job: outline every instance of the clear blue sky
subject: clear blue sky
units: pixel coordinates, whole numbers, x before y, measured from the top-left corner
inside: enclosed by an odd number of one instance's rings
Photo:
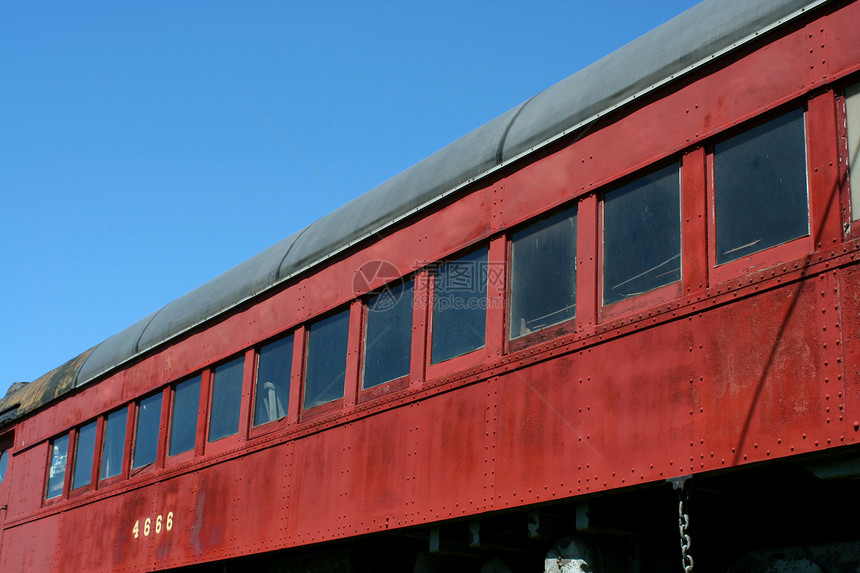
[[[0,397],[13,381],[31,381],[415,163],[463,135],[695,4],[696,0],[426,2],[326,1],[256,2],[0,2],[0,274]],[[334,192],[264,123],[272,124],[333,187]]]

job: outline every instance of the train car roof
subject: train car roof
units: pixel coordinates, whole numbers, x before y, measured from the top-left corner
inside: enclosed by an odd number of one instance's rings
[[[445,198],[473,182],[573,132],[820,5],[828,0],[706,0],[489,122],[324,217],[146,317],[32,383],[12,388],[0,402],[0,426],[76,388],[98,379],[131,360],[301,274],[413,214]]]

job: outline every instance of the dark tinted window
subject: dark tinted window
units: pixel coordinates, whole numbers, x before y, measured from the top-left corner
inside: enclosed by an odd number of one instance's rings
[[[577,236],[576,206],[536,222],[512,235],[512,260],[510,296],[511,305],[510,316],[510,338],[513,339],[574,318],[575,314],[576,282],[576,246]]]
[[[92,477],[97,426],[97,422],[93,422],[85,426],[78,431],[75,449],[74,468],[72,479],[72,490],[90,484]]]
[[[716,145],[714,151],[715,208],[717,264],[725,263],[808,234],[807,179],[806,175],[804,118],[802,110],[795,110]]]
[[[680,280],[681,245],[680,240],[680,173],[678,164],[673,164],[604,194],[604,219],[603,296],[604,304],[609,304]]]
[[[214,370],[210,414],[209,442],[214,441],[237,433],[239,424],[240,408],[242,397],[242,383],[244,364],[244,357],[240,357],[218,367]]]
[[[199,406],[201,377],[199,375],[176,385],[174,392],[173,407],[171,414],[171,427],[168,452],[170,456],[193,449],[195,445],[197,418]]]
[[[487,248],[483,248],[457,259],[443,263],[436,269],[434,283],[434,293],[432,327],[432,342],[431,351],[432,363],[438,363],[483,347],[485,343],[486,319],[486,302],[488,267],[487,262]]]
[[[410,365],[412,315],[413,311],[413,280],[389,287],[367,300],[367,320],[363,388],[368,388],[408,375]]]
[[[308,331],[308,343],[304,400],[304,408],[311,408],[343,397],[345,381],[349,318],[348,309],[311,324]]]
[[[9,454],[8,450],[3,450],[0,453],[0,483],[2,483],[5,477],[8,467]]]
[[[294,339],[292,334],[263,346],[260,348],[257,374],[254,422],[255,426],[282,418],[287,415],[289,399],[293,345]]]
[[[54,440],[51,444],[51,457],[48,475],[48,481],[46,491],[46,499],[50,499],[61,495],[65,476],[66,465],[69,441],[68,434]]]
[[[105,425],[100,480],[121,474],[124,454],[125,436],[127,424],[127,408],[108,414]]]
[[[162,394],[159,393],[148,397],[140,401],[137,412],[137,421],[135,433],[135,441],[132,459],[132,468],[138,468],[155,462],[157,453],[158,441],[160,426],[162,399]]]

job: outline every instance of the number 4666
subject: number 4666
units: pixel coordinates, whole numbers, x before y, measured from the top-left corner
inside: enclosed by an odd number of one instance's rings
[[[151,533],[160,534],[163,529],[168,532],[172,530],[173,526],[173,512],[171,511],[165,517],[158,515],[154,521],[148,517],[143,520],[143,525],[141,528],[141,520],[137,520],[134,525],[132,530],[133,536],[136,540],[141,534],[145,537],[149,536]]]

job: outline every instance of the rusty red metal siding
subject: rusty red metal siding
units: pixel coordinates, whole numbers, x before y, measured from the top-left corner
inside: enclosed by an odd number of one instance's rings
[[[837,305],[827,309],[827,314],[831,328],[830,344],[841,346],[844,353],[836,366],[837,371],[836,379],[830,382],[831,388],[827,395],[831,410],[844,424],[845,443],[860,443],[860,287],[860,267],[853,266],[842,270],[838,274],[839,279],[837,283],[838,294]],[[855,256],[855,261],[860,258]]]
[[[545,502],[857,443],[860,435],[860,246],[842,235],[838,86],[828,83],[860,68],[860,4],[835,4],[819,19],[790,25],[780,36],[755,43],[543,152],[539,158],[521,162],[363,246],[151,354],[25,419],[15,430],[14,495],[10,495],[1,539],[0,570],[139,571],[229,558]],[[576,331],[558,331],[514,345],[506,342],[504,282],[491,286],[486,348],[439,365],[427,366],[427,308],[416,308],[409,385],[367,395],[359,391],[361,310],[353,284],[355,269],[375,260],[389,261],[405,274],[418,271],[416,297],[430,282],[422,267],[476,245],[489,245],[490,261],[504,266],[507,254],[504,232],[544,211],[580,199]],[[43,488],[49,440],[100,415],[241,352],[246,356],[242,419],[238,436],[211,445],[198,438],[196,451],[164,462],[164,443],[156,467],[68,500],[45,502]],[[715,270],[709,262],[709,149],[715,136],[783,106],[806,106],[812,238],[757,260]],[[662,293],[613,314],[598,305],[600,229],[598,190],[665,158],[681,159],[683,272],[680,295]],[[286,419],[263,428],[249,429],[253,346],[293,329],[301,350],[305,339],[304,321],[346,305],[352,305],[348,385],[343,401],[305,413],[292,409]],[[290,403],[298,405],[303,363],[295,354]],[[143,534],[146,519],[163,529]],[[165,403],[161,425],[164,436],[168,416]]]

